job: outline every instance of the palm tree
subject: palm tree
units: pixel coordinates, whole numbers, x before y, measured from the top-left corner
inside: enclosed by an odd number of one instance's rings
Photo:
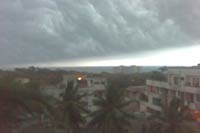
[[[97,110],[92,113],[91,114],[92,119],[89,123],[89,126],[92,127],[96,128],[102,133],[124,133],[126,127],[130,126],[130,119],[134,118],[124,109],[124,108],[132,102],[125,99],[125,90],[123,89],[116,88],[112,86],[109,86],[106,90],[105,95],[99,95],[95,101],[94,99],[94,103],[97,107]]]
[[[2,131],[20,126],[21,126],[22,122],[24,122],[33,118],[36,118],[42,114],[44,114],[45,110],[49,110],[50,112],[54,112],[53,111],[50,106],[47,102],[45,97],[40,93],[39,88],[34,88],[37,86],[32,86],[32,82],[31,82],[27,84],[22,84],[11,79],[8,79],[4,78],[0,80],[0,107],[1,105],[0,112],[0,125],[3,127],[0,127],[0,131]]]
[[[88,111],[84,108],[84,102],[83,104],[82,99],[84,95],[81,95],[78,90],[78,87],[74,85],[73,81],[69,81],[63,97],[63,100],[58,103],[58,109],[59,115],[57,121],[58,126],[59,126],[67,130],[67,133],[72,133],[76,130],[81,128],[80,127],[84,124],[85,120],[83,115]]]
[[[194,121],[193,117],[192,116],[188,107],[184,106],[181,100],[176,98],[175,98],[167,105],[163,106],[162,112],[159,114],[155,115],[153,119],[150,123],[150,133],[187,133],[192,133],[193,131],[190,126],[189,127],[187,123],[186,125],[186,121]]]

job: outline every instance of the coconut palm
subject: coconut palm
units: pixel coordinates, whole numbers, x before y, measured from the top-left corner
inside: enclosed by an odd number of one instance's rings
[[[59,114],[57,121],[58,126],[63,128],[68,131],[66,132],[68,133],[72,133],[76,130],[80,129],[80,127],[84,124],[85,120],[83,115],[86,113],[87,113],[87,111],[84,107],[84,103],[82,101],[83,95],[80,94],[78,90],[78,87],[74,85],[73,81],[69,81],[63,97],[63,100],[58,103],[58,109],[57,107]]]
[[[92,113],[91,115],[92,119],[89,124],[90,128],[91,127],[97,128],[101,133],[124,133],[125,129],[129,126],[130,126],[130,120],[134,117],[128,113],[124,108],[132,102],[125,99],[125,90],[123,89],[116,88],[112,86],[109,86],[106,90],[105,95],[99,95],[95,101],[94,99],[94,103],[97,107],[97,110]]]
[[[188,107],[183,105],[183,104],[180,99],[175,98],[167,105],[163,106],[161,113],[153,116],[154,117],[152,121],[151,122],[149,132],[152,133],[191,133],[193,132],[192,128],[186,123],[190,121],[191,122],[195,120],[193,118]]]

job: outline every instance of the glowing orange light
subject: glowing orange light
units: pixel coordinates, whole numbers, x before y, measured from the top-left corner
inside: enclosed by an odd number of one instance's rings
[[[195,110],[197,111],[194,111],[194,113],[196,120],[200,122],[200,111],[199,110]]]
[[[80,77],[76,78],[80,81],[82,80],[82,77]]]

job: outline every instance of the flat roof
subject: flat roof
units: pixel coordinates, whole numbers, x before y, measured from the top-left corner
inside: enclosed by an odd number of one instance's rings
[[[182,66],[179,66],[175,67],[167,67],[167,69],[200,69],[200,66],[192,66],[188,67]]]

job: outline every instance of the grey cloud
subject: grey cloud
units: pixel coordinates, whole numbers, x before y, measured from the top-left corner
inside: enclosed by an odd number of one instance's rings
[[[172,13],[167,14],[165,11],[177,8],[181,10],[185,10],[181,7],[171,7],[171,4],[176,5],[175,2],[166,3],[167,8],[166,10],[162,9],[163,3],[157,2],[150,0],[102,0],[100,1],[88,0],[16,0],[2,0],[0,7],[0,66],[15,64],[20,64],[46,62],[53,62],[59,60],[66,60],[79,59],[91,57],[98,57],[115,56],[120,54],[135,53],[145,51],[170,47],[183,46],[187,45],[191,41],[190,34],[200,34],[197,28],[195,32],[190,27],[183,29],[184,25],[188,25],[175,18],[181,13],[172,15]],[[183,18],[188,19],[186,18],[182,15]]]
[[[174,21],[182,28],[180,29],[188,35],[196,39],[198,39],[200,36],[200,29],[199,25],[200,21],[200,1],[198,0],[161,0],[157,0],[158,7],[159,11],[159,17],[163,20],[170,18],[174,20]]]

